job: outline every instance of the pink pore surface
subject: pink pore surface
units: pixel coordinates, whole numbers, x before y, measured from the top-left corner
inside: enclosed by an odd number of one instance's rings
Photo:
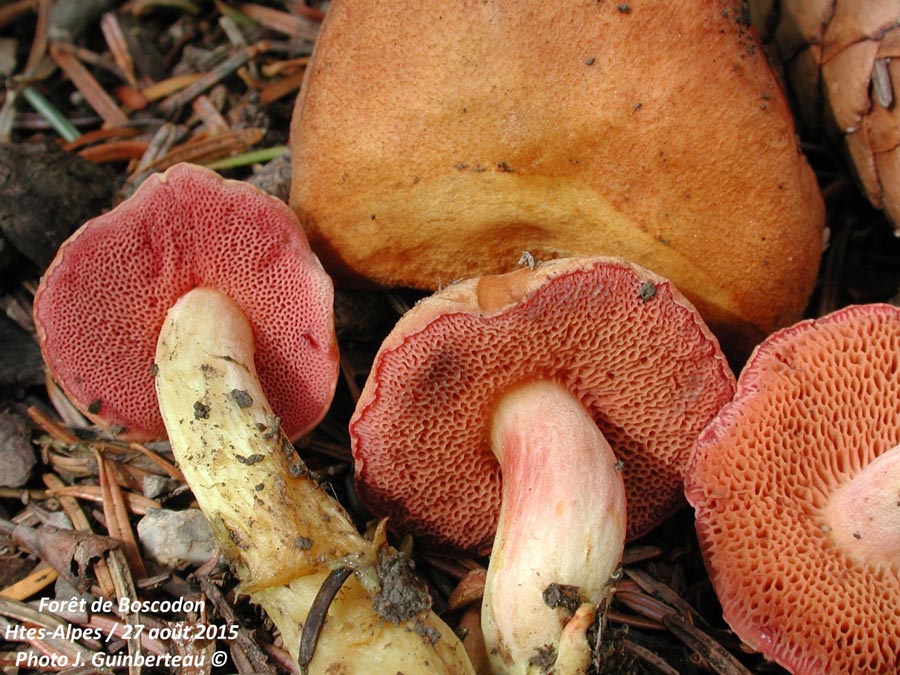
[[[716,342],[693,309],[680,295],[675,301],[670,283],[657,283],[654,297],[641,300],[642,281],[629,266],[601,262],[551,278],[516,304],[485,316],[475,308],[444,314],[396,339],[377,356],[370,379],[374,391],[350,423],[358,486],[364,502],[376,515],[389,516],[393,528],[416,535],[432,545],[482,553],[490,548],[498,518],[501,490],[500,468],[489,446],[489,416],[499,394],[517,383],[544,378],[560,381],[584,403],[624,467],[630,537],[645,533],[683,504],[683,470],[698,433],[733,394],[733,378]],[[416,307],[404,319],[405,327],[411,324]],[[535,433],[540,433],[541,419],[534,419]]]
[[[150,177],[130,199],[108,213],[89,221],[63,245],[42,280],[33,307],[44,357],[53,377],[82,411],[103,426],[116,427],[124,438],[141,440],[166,437],[154,389],[153,365],[158,334],[168,309],[182,294],[196,287],[211,287],[227,293],[240,305],[252,326],[256,342],[255,364],[265,393],[289,436],[296,437],[318,422],[330,403],[336,381],[337,359],[332,316],[332,284],[308,246],[304,233],[286,205],[247,184],[224,180],[213,172],[191,165],[177,165],[164,174]]]
[[[900,442],[900,309],[882,304],[845,308],[816,321],[803,322],[773,335],[759,347],[739,378],[735,401],[704,431],[686,473],[686,496],[696,510],[697,530],[710,576],[723,608],[724,617],[743,641],[795,673],[900,673],[900,579],[897,565],[854,564],[833,542],[819,513],[832,489]]]

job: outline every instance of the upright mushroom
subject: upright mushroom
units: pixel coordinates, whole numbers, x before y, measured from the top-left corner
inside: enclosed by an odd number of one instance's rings
[[[681,476],[695,437],[733,392],[733,377],[717,343],[692,306],[664,279],[625,261],[609,259],[565,259],[499,276],[486,276],[457,283],[420,302],[400,320],[378,353],[350,425],[360,495],[374,513],[388,517],[393,526],[435,545],[484,553],[493,547],[485,590],[483,628],[496,672],[524,672],[583,659],[588,651],[585,627],[608,591],[608,579],[618,565],[625,534],[624,498],[627,494],[627,531],[632,537],[645,533],[683,503]]]
[[[686,471],[686,496],[696,511],[696,525],[706,564],[726,621],[746,644],[797,674],[900,673],[900,375],[900,309],[883,304],[847,307],[817,320],[805,321],[775,334],[761,344],[740,375],[735,398],[703,432]]]
[[[227,181],[198,166],[180,165],[147,180],[128,202],[82,226],[60,249],[35,296],[35,322],[48,369],[75,403],[94,420],[130,438],[168,437],[177,461],[242,583],[241,589],[269,612],[293,657],[300,659],[301,633],[319,587],[337,567],[356,567],[361,574],[350,578],[336,598],[314,657],[300,660],[312,672],[369,672],[373,662],[393,671],[428,668],[441,673],[472,672],[460,644],[445,625],[423,605],[411,616],[382,617],[368,595],[380,592],[378,564],[385,554],[361,537],[341,507],[310,478],[281,429],[293,438],[312,428],[326,412],[335,387],[338,360],[332,320],[332,288],[288,206],[244,183]],[[349,646],[340,638],[351,621],[361,639]]]
[[[823,206],[813,174],[799,151],[789,108],[737,0],[686,0],[654,3],[501,1],[424,3],[405,0],[333,0],[326,18],[295,110],[291,137],[293,165],[291,202],[322,261],[339,283],[374,283],[435,289],[461,278],[512,270],[522,249],[542,260],[582,254],[626,257],[672,280],[699,310],[728,351],[743,358],[762,337],[800,317],[814,284],[822,243]]]

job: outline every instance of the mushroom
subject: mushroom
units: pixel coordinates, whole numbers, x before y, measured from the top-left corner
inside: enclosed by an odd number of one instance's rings
[[[257,341],[256,368],[285,432],[293,440],[316,425],[326,411],[335,390],[338,361],[332,314],[332,284],[309,247],[291,211],[284,204],[241,182],[222,180],[216,173],[185,163],[149,178],[127,202],[85,224],[63,244],[43,277],[33,304],[37,333],[49,373],[87,418],[131,441],[166,437],[154,389],[152,367],[160,326],[175,301],[196,287],[216,288],[235,300],[252,324]]]
[[[770,0],[750,0],[749,6],[754,25],[759,27],[767,44],[774,44],[776,57],[793,91],[800,117],[812,130],[840,140],[864,193],[872,205],[883,210],[893,224],[895,233],[900,235],[900,108],[897,104],[900,88],[900,6],[892,0],[836,3],[832,0],[774,3]]]
[[[386,516],[393,527],[420,537],[425,545],[484,554],[493,547],[486,581],[483,620],[484,636],[495,672],[519,672],[566,663],[584,663],[589,648],[586,629],[606,597],[623,549],[627,495],[627,532],[632,538],[648,531],[682,504],[682,471],[697,434],[733,393],[733,377],[717,342],[688,301],[667,280],[621,259],[561,259],[499,276],[486,276],[455,283],[421,302],[401,318],[377,354],[349,427],[360,496],[373,513]]]
[[[822,245],[824,210],[815,177],[799,151],[790,111],[738,3],[703,0],[664,3],[544,2],[418,3],[335,0],[331,3],[295,109],[291,133],[293,171],[291,202],[321,259],[338,284],[371,283],[434,290],[457,279],[512,270],[521,249],[542,260],[583,254],[625,257],[670,279],[695,305],[730,354],[743,360],[759,339],[800,317],[813,287]]]
[[[332,315],[332,287],[288,206],[245,183],[225,180],[200,166],[178,165],[148,179],[127,202],[82,226],[61,248],[42,280],[34,302],[37,330],[50,374],[85,413],[98,423],[132,438],[168,437],[177,460],[223,550],[241,580],[240,590],[262,605],[282,633],[286,648],[307,672],[370,672],[372,662],[408,672],[471,673],[471,667],[458,640],[423,601],[412,615],[386,615],[378,609],[385,561],[392,565],[398,557],[385,546],[363,540],[342,508],[311,478],[288,440],[308,431],[325,414],[334,391],[338,362]],[[333,601],[315,652],[310,651],[324,612],[312,613],[320,587],[339,570],[356,569]],[[349,624],[360,638],[347,644]]]
[[[696,510],[696,526],[705,561],[727,623],[746,644],[796,674],[900,673],[900,376],[900,308],[879,304],[851,306],[777,332],[760,345],[740,375],[736,395],[703,432],[685,473],[686,497]]]

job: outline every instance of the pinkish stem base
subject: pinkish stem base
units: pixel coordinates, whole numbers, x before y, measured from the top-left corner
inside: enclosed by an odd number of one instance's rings
[[[896,568],[900,563],[900,444],[880,455],[849,481],[840,486],[831,496],[822,513],[826,525],[835,544],[857,563],[867,563],[880,567]]]
[[[485,586],[482,626],[494,673],[543,672],[534,664],[587,663],[586,659],[562,653],[574,650],[589,654],[586,636],[578,641],[560,639],[575,609],[584,604],[601,606],[609,591],[609,581],[620,561],[625,537],[625,493],[621,472],[611,448],[580,401],[562,386],[549,380],[525,384],[505,394],[495,407],[490,441],[503,471],[503,490],[500,517]],[[544,591],[556,585],[571,594],[570,603],[553,608],[545,600]]]

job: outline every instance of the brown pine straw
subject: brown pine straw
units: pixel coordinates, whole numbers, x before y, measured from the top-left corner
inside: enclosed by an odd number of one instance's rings
[[[145,174],[152,167],[155,162],[167,153],[180,137],[182,132],[178,125],[168,122],[161,125],[151,137],[147,148],[144,154],[140,159],[128,178],[128,183],[135,183],[137,176]]]
[[[21,580],[0,590],[0,597],[2,597],[14,600],[23,601],[39,592],[54,582],[58,577],[58,573],[52,567],[46,566],[43,562],[40,567]]]
[[[168,78],[147,86],[139,92],[146,102],[152,102],[170,96],[200,80],[205,75],[202,73],[189,73]]]
[[[230,126],[223,116],[215,106],[207,95],[200,95],[192,102],[192,110],[202,122],[210,134],[217,134],[231,131]]]
[[[345,383],[348,388],[351,397],[354,403],[358,401],[361,394],[361,390],[356,380],[356,373],[353,366],[348,359],[343,356],[341,356],[339,361],[341,373]]]
[[[655,623],[657,628],[663,629],[663,619],[665,615],[674,611],[672,607],[642,592],[638,591],[637,592],[617,587],[615,595],[617,602],[636,612],[641,616]]]
[[[653,666],[661,675],[679,675],[678,671],[661,659],[657,654],[630,640],[626,639],[623,642],[623,646],[626,652]]]
[[[114,140],[104,143],[84,148],[78,152],[79,156],[89,161],[101,164],[135,160],[141,158],[149,145],[147,141],[131,140]]]
[[[75,151],[92,144],[104,142],[116,139],[130,138],[138,135],[140,131],[132,127],[120,126],[122,127],[108,127],[96,129],[82,133],[80,137],[74,141],[66,143],[61,146],[65,151]]]
[[[696,616],[696,611],[677,593],[671,588],[642,570],[635,568],[625,568],[624,571],[626,576],[646,593],[652,594],[658,597],[685,616]],[[623,582],[620,586],[620,588],[624,587],[627,582]]]
[[[49,40],[48,36],[50,12],[52,8],[52,4],[51,0],[37,0],[37,21],[31,46],[25,68],[25,75],[33,75],[45,57]]]
[[[146,572],[129,519],[128,510],[122,491],[115,479],[113,471],[103,453],[95,449],[94,455],[98,464],[103,510],[109,536],[120,542],[129,566],[135,576],[142,578],[146,576]]]
[[[137,590],[124,552],[118,548],[114,548],[106,554],[110,573],[117,599],[125,598],[132,600],[137,598]],[[138,675],[142,670],[134,665],[134,655],[142,652],[142,644],[139,631],[135,630],[131,633],[132,637],[127,641],[130,656],[129,663],[129,674]],[[130,611],[122,613],[125,622],[130,626],[135,627],[146,624],[148,617],[142,617],[138,613]]]
[[[194,139],[173,147],[163,156],[151,164],[148,168],[159,171],[164,170],[179,162],[206,163],[244,151],[261,140],[264,134],[263,129],[253,128],[247,128],[236,131],[232,131],[202,138]]]
[[[311,58],[310,56],[297,57],[297,58],[278,61],[263,64],[260,69],[263,76],[269,78],[303,71],[309,63]]]
[[[306,4],[305,0],[296,0],[292,3],[291,12],[298,15],[304,16],[315,22],[320,23],[324,20],[325,14],[323,11],[318,8]]]
[[[77,498],[99,503],[103,503],[103,495],[100,485],[71,485],[48,491],[54,496],[65,496]],[[161,509],[162,505],[157,501],[132,492],[124,491],[122,495],[130,512],[139,515],[145,515],[148,511]]]
[[[76,445],[82,441],[69,430],[52,420],[40,409],[35,406],[29,406],[26,411],[30,419],[34,423],[54,440],[66,445]]]
[[[101,629],[103,635],[112,637],[122,639],[126,633],[126,626],[116,617],[112,617],[99,614],[92,614],[89,620],[85,625],[89,627]],[[141,632],[140,638],[143,650],[150,653],[160,655],[170,653],[167,645],[160,641],[150,637],[149,631],[145,630]],[[141,618],[146,624],[149,623],[150,617],[146,616]]]
[[[87,517],[75,498],[60,494],[57,498],[61,507],[68,517],[76,531],[88,533],[93,532]],[[115,589],[106,558],[101,558],[94,562],[93,569],[102,596],[109,597],[114,595]],[[44,484],[51,490],[59,490],[67,487],[56,474],[46,473],[42,477]]]
[[[269,104],[286,96],[291,95],[298,91],[303,81],[304,75],[304,71],[298,71],[274,82],[264,85],[259,91],[260,102],[264,104]]]
[[[46,636],[43,640],[27,639],[25,641],[43,654],[54,655],[65,654],[70,662],[78,658],[84,663],[90,663],[92,657],[95,652],[74,641],[52,637],[52,633],[59,628],[65,629],[70,623],[49,612],[43,612],[28,604],[16,600],[0,597],[0,615],[4,616],[29,626],[46,628]]]
[[[120,487],[138,493],[142,492],[143,483],[145,479],[153,474],[149,471],[126,461],[121,461],[111,458],[108,464],[112,476]],[[115,454],[122,454],[122,449],[117,446],[104,443],[98,443],[95,447],[103,452],[106,457]]]
[[[314,41],[318,34],[319,26],[308,18],[304,16],[289,13],[254,3],[244,3],[237,6],[239,11],[268,29],[295,39]]]
[[[82,412],[78,410],[48,372],[45,375],[45,385],[49,401],[62,423],[71,429],[76,428],[83,428],[87,426],[89,422]],[[38,288],[35,287],[35,294]]]
[[[486,579],[486,570],[479,567],[468,572],[465,577],[459,581],[447,600],[447,607],[448,611],[456,610],[474,602],[478,601],[483,597],[484,587]]]
[[[100,28],[111,55],[125,81],[132,87],[137,87],[137,82],[133,60],[130,53],[126,39],[117,15],[112,12],[108,12],[102,15],[100,22]]]
[[[185,478],[178,468],[155,452],[151,450],[141,443],[133,442],[128,445],[129,447],[143,455],[155,463],[167,475],[181,483],[186,483]]]
[[[160,102],[159,109],[165,113],[172,113],[221,81],[260,53],[269,50],[269,41],[263,40],[255,44],[243,48],[200,77],[194,82]]]
[[[75,455],[68,455],[56,452],[47,453],[48,464],[58,473],[74,478],[96,478],[97,472],[95,463],[88,453],[80,452]]]
[[[38,5],[37,0],[17,0],[6,5],[0,8],[0,28],[3,28],[12,23],[21,16],[26,13],[35,11]]]
[[[123,84],[115,88],[114,92],[117,98],[124,107],[133,111],[142,110],[150,103],[139,90],[132,86]]]
[[[85,100],[109,126],[126,126],[129,122],[128,118],[118,107],[112,98],[75,55],[55,44],[50,44],[50,55],[57,64],[65,73],[76,88],[83,95]]]

